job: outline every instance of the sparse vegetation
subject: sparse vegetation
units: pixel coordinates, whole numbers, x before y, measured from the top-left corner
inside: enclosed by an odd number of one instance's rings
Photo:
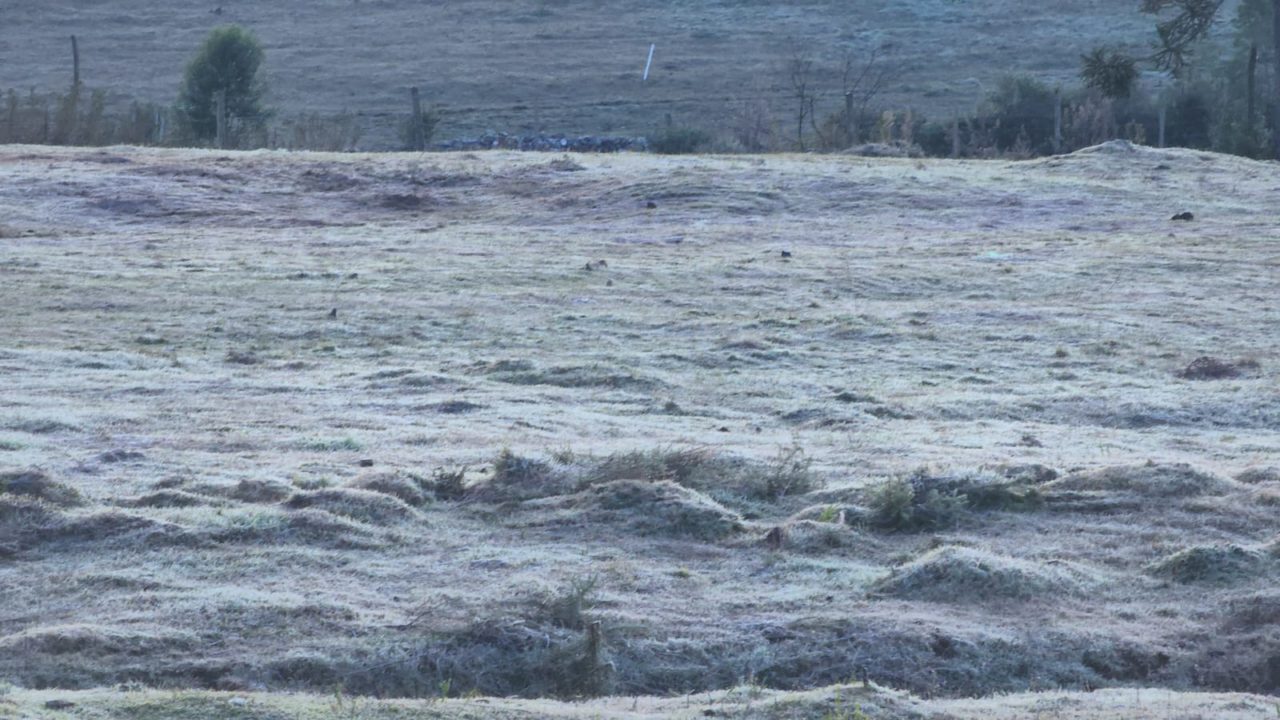
[[[0,294],[13,317],[0,358],[5,374],[3,436],[21,443],[5,473],[43,472],[34,495],[0,491],[0,677],[16,684],[0,710],[40,718],[55,698],[86,717],[328,717],[341,683],[341,711],[371,716],[817,716],[857,706],[873,717],[1019,717],[1050,713],[1250,716],[1270,689],[1279,529],[1271,503],[1276,335],[1264,331],[1277,280],[1256,230],[1270,221],[1273,178],[1250,160],[1118,144],[1031,162],[923,162],[816,156],[662,158],[640,153],[574,158],[580,172],[514,153],[379,156],[20,147],[0,152],[6,245]],[[1200,354],[1262,361],[1229,380],[1190,382],[1176,373]],[[1171,198],[1184,198],[1199,222],[1169,225]],[[389,196],[430,197],[414,214],[386,206]],[[1199,572],[1194,548],[1226,549]],[[226,363],[230,352],[253,352],[256,364]]]

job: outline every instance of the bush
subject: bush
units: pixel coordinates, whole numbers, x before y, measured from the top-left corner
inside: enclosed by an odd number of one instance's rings
[[[417,118],[410,116],[403,121],[400,128],[400,139],[404,150],[418,150],[420,142],[423,148],[433,140],[441,119],[441,113],[435,109],[429,109],[424,111]]]
[[[1000,80],[998,88],[988,96],[982,115],[993,124],[992,131],[994,144],[997,150],[1008,150],[1022,144],[1026,144],[1028,154],[1048,154],[1052,152],[1055,109],[1054,91],[1038,80],[1024,76],[1006,76]]]
[[[207,141],[216,137],[217,125],[215,94],[224,90],[229,136],[232,140],[247,131],[261,128],[267,116],[261,102],[266,87],[259,74],[264,55],[261,44],[251,32],[237,26],[215,28],[187,67],[178,100],[178,106],[186,127],[196,141]]]
[[[693,128],[681,128],[669,127],[648,139],[649,149],[656,153],[663,154],[690,154],[698,152],[711,142],[711,137],[707,132]]]

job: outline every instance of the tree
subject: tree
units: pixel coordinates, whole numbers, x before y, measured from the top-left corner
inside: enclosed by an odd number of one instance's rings
[[[1143,12],[1155,14],[1170,9],[1176,10],[1174,17],[1156,24],[1160,45],[1153,59],[1159,67],[1178,75],[1185,66],[1186,59],[1195,44],[1207,35],[1226,0],[1143,0],[1141,8]],[[1280,160],[1280,0],[1268,0],[1271,7],[1271,24],[1268,41],[1273,49],[1273,82],[1275,86],[1273,101],[1276,105],[1271,126],[1271,141],[1273,156]]]
[[[228,128],[233,135],[262,124],[267,115],[261,103],[266,87],[260,75],[264,52],[258,39],[249,31],[235,25],[213,29],[196,55],[187,66],[178,101],[178,108],[195,139],[207,141],[215,137],[217,132],[216,93],[224,92]]]
[[[1121,99],[1129,97],[1138,76],[1138,72],[1135,60],[1117,50],[1099,47],[1082,57],[1082,67],[1081,76],[1087,87],[1097,90],[1106,98]]]

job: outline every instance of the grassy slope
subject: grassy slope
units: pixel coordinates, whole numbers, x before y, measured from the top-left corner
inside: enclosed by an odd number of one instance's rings
[[[0,466],[41,468],[87,500],[30,520],[1,515],[0,675],[30,686],[144,684],[317,690],[363,677],[357,669],[386,661],[406,678],[398,692],[436,691],[390,651],[420,642],[462,664],[483,661],[478,626],[577,637],[538,615],[537,599],[591,573],[601,582],[597,607],[627,695],[671,688],[661,683],[732,685],[754,671],[758,682],[808,686],[844,680],[865,662],[875,681],[937,694],[1116,685],[1265,689],[1275,582],[1276,487],[1223,480],[1279,454],[1270,166],[1200,153],[1110,147],[1028,163],[875,161],[836,157],[347,156],[15,148],[0,153],[4,395],[0,415]],[[303,510],[240,484],[345,486],[372,472],[469,465],[471,482],[484,483],[499,447],[537,456],[568,447],[580,455],[693,444],[763,463],[794,442],[806,448],[828,489],[774,503],[724,499],[751,517],[742,533],[707,540],[638,530],[637,520],[571,495],[534,503],[442,502],[411,511],[358,492]],[[840,528],[807,544],[793,515],[833,503],[860,504],[865,485],[923,464],[962,471],[1004,463],[1129,470],[1044,487],[1059,502],[1038,513],[982,513],[932,535]],[[1148,566],[1191,546],[1231,543],[1249,560],[1220,582],[1166,581]],[[1175,373],[1202,354],[1257,360],[1260,370],[1230,381],[1190,382]],[[955,591],[941,597],[883,578],[924,566]],[[760,539],[775,524],[797,529],[782,551],[768,551]],[[1220,478],[1141,467],[1148,460],[1192,463]],[[662,682],[644,672],[664,662],[675,668]],[[1168,222],[1182,208],[1198,214],[1191,225]],[[977,549],[939,556],[938,544]]]
[[[780,67],[791,55],[791,38],[801,38],[816,60],[826,113],[839,104],[838,62],[846,47],[861,55],[878,46],[891,73],[885,103],[941,116],[970,109],[1001,74],[1024,71],[1052,82],[1073,79],[1081,54],[1100,42],[1144,49],[1153,36],[1150,25],[1132,3],[1090,0],[1029,4],[1003,0],[966,4],[943,0],[775,3],[757,2],[638,2],[634,0],[553,0],[515,3],[486,0],[440,3],[388,0],[254,3],[222,2],[219,16],[211,12],[218,3],[123,1],[76,6],[26,2],[5,10],[5,30],[0,36],[0,87],[57,89],[69,83],[67,34],[80,35],[86,83],[124,96],[165,103],[174,97],[183,66],[209,27],[233,21],[253,28],[267,45],[272,104],[284,113],[354,111],[366,116],[367,141],[376,148],[394,140],[395,116],[405,113],[408,86],[421,85],[428,98],[450,109],[444,136],[475,135],[487,129],[580,133],[645,134],[671,112],[680,123],[715,125],[726,123],[736,101],[771,99],[778,121],[787,122],[785,76]],[[651,83],[641,86],[639,77],[650,42],[659,45]]]
[[[140,720],[169,720],[198,717],[213,720],[332,720],[380,720],[398,718],[436,718],[459,720],[466,718],[586,718],[627,720],[718,717],[746,719],[791,720],[819,717],[832,720],[944,717],[959,720],[1012,720],[1031,716],[1055,720],[1153,720],[1157,718],[1213,717],[1217,720],[1251,720],[1276,716],[1275,698],[1234,694],[1193,694],[1154,690],[1119,690],[1088,693],[1036,693],[981,700],[922,701],[875,687],[841,686],[801,693],[781,693],[749,688],[682,698],[623,698],[570,703],[529,700],[479,698],[471,700],[425,701],[392,701],[330,696],[171,692],[16,692],[0,701],[0,717],[48,718],[71,717]],[[42,707],[51,700],[77,703],[70,711],[52,711]]]

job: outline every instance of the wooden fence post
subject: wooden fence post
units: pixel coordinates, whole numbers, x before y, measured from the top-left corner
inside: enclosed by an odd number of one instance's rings
[[[226,94],[225,90],[217,90],[214,96],[215,104],[216,126],[216,147],[219,149],[225,149],[226,143]]]
[[[77,36],[71,35],[71,41],[73,56],[73,88],[79,88],[81,83],[80,66],[80,53],[79,55]]]
[[[420,91],[417,86],[411,87],[412,115],[411,149],[417,152],[421,152],[425,150],[425,139],[423,123],[423,115],[421,105]]]
[[[844,96],[845,108],[844,123],[847,143],[850,147],[857,142],[857,138],[855,134],[854,117],[854,96],[852,92],[846,92]]]
[[[68,101],[65,132],[66,136],[65,141],[71,144],[79,144],[78,131],[79,112],[78,107],[81,88],[80,57],[77,38],[74,34],[70,36],[73,58],[73,80]]]
[[[1057,88],[1054,94],[1054,127],[1053,148],[1055,154],[1062,152],[1063,142],[1063,110],[1061,89]]]

